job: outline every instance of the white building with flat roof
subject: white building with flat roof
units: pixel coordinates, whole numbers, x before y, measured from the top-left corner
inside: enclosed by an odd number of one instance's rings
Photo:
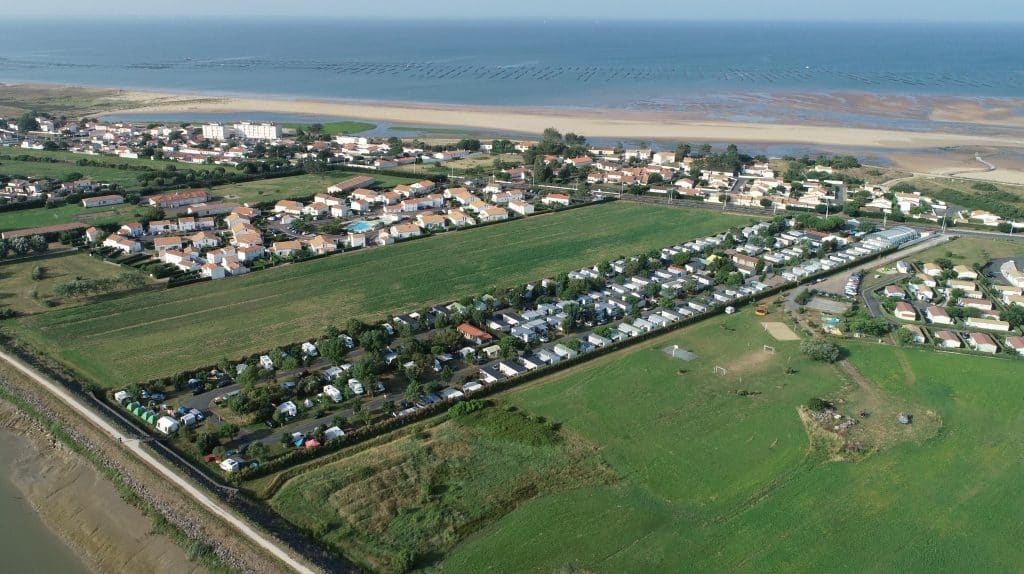
[[[234,124],[235,131],[242,137],[246,139],[257,140],[276,140],[281,138],[282,132],[281,127],[274,123],[265,122],[261,123],[242,122]]]
[[[231,128],[225,126],[219,123],[211,123],[202,125],[202,134],[204,139],[219,141],[227,141],[233,134]]]

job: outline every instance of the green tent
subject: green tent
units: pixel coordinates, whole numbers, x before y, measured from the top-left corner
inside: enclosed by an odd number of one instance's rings
[[[151,412],[146,412],[143,417],[145,421],[151,424],[155,424],[155,423],[157,419],[155,414]]]
[[[141,406],[137,401],[135,401],[127,405],[127,409],[132,412],[135,412],[135,409]]]
[[[141,406],[138,405],[132,409],[131,412],[135,415],[141,417],[142,417],[145,411],[144,410]]]

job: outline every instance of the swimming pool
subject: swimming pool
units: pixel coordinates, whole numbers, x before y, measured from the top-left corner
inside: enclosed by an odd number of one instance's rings
[[[348,226],[347,229],[348,231],[356,233],[362,233],[373,229],[375,225],[369,222],[361,221]]]

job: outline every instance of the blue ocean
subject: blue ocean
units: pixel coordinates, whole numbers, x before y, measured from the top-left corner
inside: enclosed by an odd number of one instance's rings
[[[199,21],[165,20],[105,20],[8,23],[0,52],[0,82],[35,82],[254,95],[467,104],[592,107],[686,111],[743,93],[808,93],[861,92],[895,94],[1015,97],[1024,93],[1024,30],[1011,25],[675,23],[547,22],[420,22],[269,20]]]

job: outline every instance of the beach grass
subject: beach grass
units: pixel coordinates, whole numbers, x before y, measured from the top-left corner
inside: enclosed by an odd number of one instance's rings
[[[39,350],[63,361],[85,379],[110,387],[141,381],[319,336],[327,326],[343,326],[348,319],[372,320],[483,292],[492,286],[512,286],[614,258],[682,242],[751,221],[748,217],[624,203],[610,203],[463,231],[271,269],[228,280],[135,295],[6,322],[6,326]]]

